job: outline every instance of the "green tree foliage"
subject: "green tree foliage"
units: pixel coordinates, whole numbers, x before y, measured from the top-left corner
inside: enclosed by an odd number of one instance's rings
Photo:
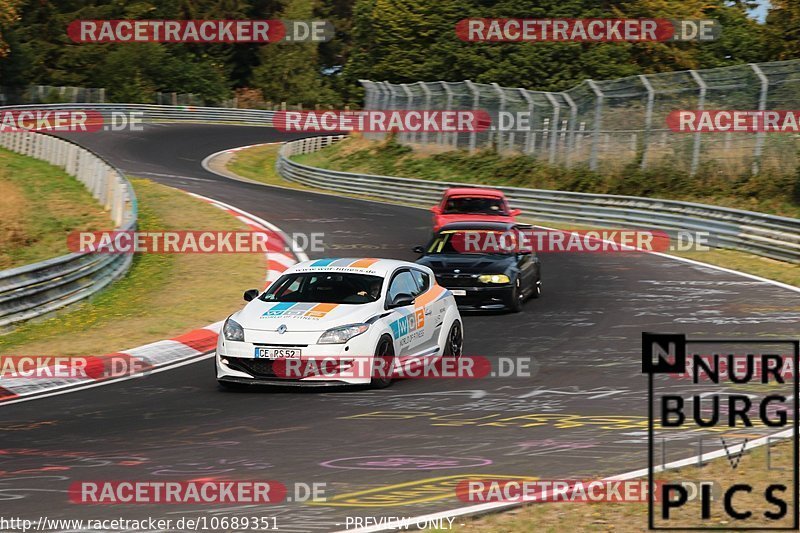
[[[253,70],[253,86],[261,89],[267,101],[279,102],[283,101],[308,105],[319,103],[333,104],[339,99],[334,92],[323,84],[319,65],[319,43],[278,43],[261,48],[259,65]],[[289,20],[312,20],[317,1],[313,0],[289,0],[283,11],[277,17]]]
[[[760,60],[763,56],[762,28],[746,14],[747,2],[732,3],[721,0],[532,0],[441,0],[434,2],[423,0],[356,0],[353,34],[354,38],[347,75],[352,83],[361,77],[398,83],[439,79],[450,81],[469,79],[480,82],[547,90],[564,90],[588,78],[605,79],[645,73],[720,66]],[[454,26],[460,20],[468,17],[505,18],[617,18],[719,19],[724,27],[722,40],[712,43],[464,43],[455,37]]]
[[[796,0],[771,0],[771,8],[768,13],[767,18],[768,37],[769,41],[768,48],[773,59],[795,59],[800,58],[800,2]]]
[[[196,93],[211,104],[229,97],[235,92],[261,91],[265,100],[309,104],[336,104],[361,102],[360,78],[398,82],[470,80],[532,89],[565,90],[588,78],[607,79],[631,75],[800,57],[800,0],[774,0],[765,25],[747,15],[758,0],[0,0],[0,85],[20,87],[31,84],[106,87],[110,99],[151,102],[156,92]],[[320,44],[76,44],[67,38],[66,25],[77,19],[276,19],[327,19],[337,27],[334,41]],[[715,42],[664,43],[470,43],[459,40],[455,33],[455,22],[467,17],[578,18],[714,18],[723,25],[722,38]]]

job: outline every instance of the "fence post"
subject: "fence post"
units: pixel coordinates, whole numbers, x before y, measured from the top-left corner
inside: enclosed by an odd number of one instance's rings
[[[761,87],[758,110],[763,112],[766,109],[769,85],[769,80],[757,64],[749,64],[761,82]],[[760,171],[760,165],[766,133],[762,127],[762,131],[757,132],[755,148],[754,149],[754,158],[751,169],[752,175],[757,175]]]
[[[444,90],[447,96],[446,104],[445,109],[449,111],[452,109],[452,91],[445,81],[439,81]],[[438,135],[439,135],[439,144],[446,144],[444,134],[441,130]]]
[[[558,136],[558,127],[560,111],[560,105],[551,92],[544,92],[545,95],[553,107],[553,114],[550,125],[552,130],[550,136],[550,148],[549,163],[554,164],[556,157],[557,142]]]
[[[498,111],[498,121],[496,127],[492,128],[495,133],[495,144],[498,153],[502,151],[502,146],[503,138],[501,129],[500,118],[501,114],[505,111],[506,103],[506,97],[503,90],[498,83],[491,83],[492,87],[498,95],[500,105]]]
[[[465,80],[465,84],[472,94],[473,96],[473,100],[472,109],[475,110],[479,109],[480,92],[470,80]],[[473,129],[470,133],[469,148],[470,152],[474,152],[476,150],[477,136],[477,131]]]
[[[404,83],[399,85],[404,91],[407,98],[406,107],[405,105],[406,110],[413,110],[413,94],[407,84]],[[407,141],[416,142],[416,132],[405,132],[405,140]]]
[[[577,118],[577,113],[578,111],[577,106],[572,98],[565,92],[561,92],[562,95],[570,108],[569,129],[567,145],[566,162],[567,167],[571,166],[574,150],[575,130]]]
[[[704,108],[707,89],[707,85],[700,75],[694,69],[689,71],[699,88],[698,105],[698,110],[703,110]],[[696,174],[699,163],[702,133],[696,132],[694,135],[694,139],[692,159],[690,171],[690,175],[693,176]]]
[[[520,88],[518,90],[528,104],[528,110],[530,114],[529,124],[529,128],[526,134],[525,144],[523,149],[524,153],[530,154],[534,152],[535,144],[535,133],[534,129],[535,125],[535,104],[531,95],[527,90]]]
[[[431,109],[431,93],[430,89],[425,82],[418,82],[422,90],[425,95],[425,102],[424,107],[427,111]],[[421,140],[422,143],[428,143],[428,133],[427,129],[423,129]]]
[[[590,79],[586,81],[594,93],[596,97],[594,124],[594,130],[592,139],[592,143],[590,159],[590,170],[597,170],[601,123],[602,117],[602,111],[604,100],[604,95],[600,88],[593,80]]]
[[[640,80],[647,91],[647,102],[645,120],[645,128],[642,139],[642,154],[640,167],[643,171],[647,166],[647,159],[649,144],[650,131],[652,127],[652,123],[655,93],[651,83],[645,75],[639,75]]]

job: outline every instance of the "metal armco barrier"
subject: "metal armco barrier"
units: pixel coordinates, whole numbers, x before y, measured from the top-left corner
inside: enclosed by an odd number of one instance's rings
[[[169,106],[145,104],[127,104],[111,103],[107,104],[91,103],[59,103],[57,104],[44,104],[20,105],[0,107],[0,112],[7,111],[13,111],[80,110],[84,111],[89,110],[99,112],[106,121],[115,114],[141,113],[142,118],[145,123],[179,122],[213,124],[237,124],[257,126],[271,126],[275,111],[267,110],[183,106]]]
[[[90,254],[72,253],[60,257],[0,272],[0,331],[10,329],[13,324],[45,314],[90,296],[127,272],[132,262],[132,254]],[[136,228],[137,216],[136,198],[131,184],[120,171],[92,152],[73,143],[53,136],[26,131],[0,131],[0,146],[14,152],[42,160],[62,168],[85,185],[99,203],[108,211],[118,230],[132,230]]]
[[[718,248],[739,250],[779,260],[800,264],[800,219],[768,215],[754,212],[686,202],[638,197],[580,193],[512,187],[494,187],[506,193],[512,207],[521,209],[524,216],[543,221],[576,223],[611,227],[662,230],[674,238],[681,232],[708,232],[708,246]],[[417,205],[432,206],[440,200],[443,191],[449,187],[480,187],[476,184],[434,181],[334,171],[308,166],[292,160],[291,156],[317,151],[346,137],[345,135],[307,138],[283,144],[276,166],[279,173],[288,180],[319,188]]]

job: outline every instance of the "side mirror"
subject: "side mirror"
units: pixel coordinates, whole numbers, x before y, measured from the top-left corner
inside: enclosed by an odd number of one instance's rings
[[[257,298],[261,292],[257,289],[251,289],[246,291],[245,291],[243,295],[244,301],[248,302],[253,300]]]
[[[405,293],[398,293],[391,302],[388,303],[388,308],[394,308],[408,306],[414,304],[415,298],[411,294]]]
[[[441,210],[439,206],[434,206],[430,208],[430,210],[431,212],[436,215],[440,214]]]
[[[412,251],[416,253],[423,254],[425,253],[425,248],[422,246],[416,246],[412,248]]]
[[[521,210],[519,209],[511,209],[510,214],[512,216],[517,216],[521,214]]]

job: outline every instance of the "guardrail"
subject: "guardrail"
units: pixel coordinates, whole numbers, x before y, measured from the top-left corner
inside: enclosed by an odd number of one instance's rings
[[[50,104],[19,105],[0,107],[0,112],[7,110],[22,111],[73,110],[89,110],[99,112],[104,119],[108,119],[115,113],[141,113],[144,122],[154,123],[163,122],[178,122],[220,124],[237,124],[259,126],[271,126],[275,111],[267,110],[185,106],[170,106],[146,104],[127,104],[111,103],[107,104],[91,103],[60,103]]]
[[[775,216],[754,212],[694,203],[638,197],[580,193],[512,187],[494,187],[505,192],[512,207],[521,209],[523,215],[541,221],[564,222],[615,227],[636,227],[662,230],[674,237],[681,231],[708,232],[708,243],[711,247],[738,250],[793,263],[800,263],[800,219]],[[418,205],[432,206],[440,200],[443,191],[449,187],[477,187],[477,184],[435,181],[334,171],[309,166],[292,160],[291,156],[317,151],[346,137],[346,135],[307,138],[286,143],[281,149],[276,165],[278,172],[286,179],[318,188]]]
[[[90,296],[127,272],[132,262],[132,254],[88,254],[72,253],[44,261],[11,269],[0,271],[0,331],[9,329],[12,324],[43,315]],[[0,146],[17,153],[43,160],[60,167],[84,184],[98,202],[108,211],[118,230],[132,230],[136,228],[137,214],[136,198],[131,184],[119,170],[92,152],[74,143],[54,136],[26,131],[0,131]]]

